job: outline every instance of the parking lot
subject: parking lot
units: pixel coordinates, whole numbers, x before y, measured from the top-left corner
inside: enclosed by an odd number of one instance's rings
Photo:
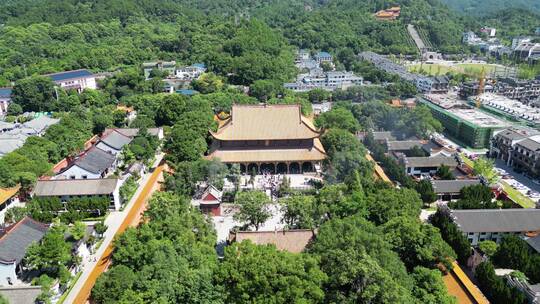
[[[519,192],[530,199],[535,203],[540,199],[540,186],[539,182],[528,177],[520,173],[515,172],[512,168],[507,166],[503,160],[497,159],[495,162],[495,170],[498,172],[502,179],[502,181],[506,183]]]
[[[501,183],[505,191],[509,187],[515,191],[517,195],[512,195],[515,193],[509,193],[512,191],[506,191],[512,198],[513,200],[523,202],[519,204],[525,207],[534,207],[535,203],[540,200],[540,182],[532,179],[520,173],[515,172],[511,167],[507,166],[504,160],[496,159],[494,165],[495,169],[501,178]],[[469,159],[474,160],[481,156],[485,156],[487,149],[473,151],[466,148],[462,147],[441,134],[436,135],[448,143],[449,147],[456,148],[463,154],[468,156]]]

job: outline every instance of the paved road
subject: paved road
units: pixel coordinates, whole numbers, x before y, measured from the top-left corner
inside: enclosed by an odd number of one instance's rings
[[[87,260],[83,261],[82,274],[73,287],[63,303],[69,304],[73,303],[82,304],[86,303],[90,295],[91,290],[100,274],[108,268],[113,249],[112,242],[116,236],[121,234],[130,226],[135,226],[139,222],[140,216],[146,206],[146,202],[152,193],[155,191],[159,176],[163,170],[163,165],[160,165],[163,154],[157,156],[156,160],[153,166],[154,171],[145,176],[133,197],[123,211],[113,212],[106,218],[105,222],[108,228],[104,235],[103,242],[98,250],[92,255]]]
[[[522,184],[530,189],[540,192],[540,185],[533,183],[531,179],[527,177],[522,174],[516,172],[510,167],[506,165],[504,161],[500,159],[496,159],[495,162],[495,167],[497,168],[504,169],[505,171],[513,176],[515,180]]]

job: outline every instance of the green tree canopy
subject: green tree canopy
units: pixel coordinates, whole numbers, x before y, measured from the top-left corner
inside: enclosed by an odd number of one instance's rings
[[[34,111],[38,112],[45,111],[50,111],[54,109],[55,99],[55,94],[54,83],[50,78],[42,76],[35,76],[19,80],[15,84],[12,91],[12,101],[21,106],[24,111]]]
[[[54,277],[58,277],[62,269],[66,269],[66,265],[71,259],[71,248],[64,238],[64,231],[59,227],[52,227],[47,233],[39,244],[35,243],[30,246],[27,251],[25,257],[26,265],[31,269],[45,272]]]
[[[397,252],[401,259],[410,270],[417,266],[421,266],[431,268],[436,268],[439,263],[444,264],[448,270],[452,267],[451,262],[457,257],[452,249],[442,238],[439,230],[431,225],[421,223],[419,219],[408,217],[395,217],[380,227],[383,232],[387,241],[393,246],[393,250]]]
[[[409,278],[403,264],[371,223],[358,216],[354,216],[343,219],[332,219],[321,226],[318,235],[309,252],[320,258],[321,268],[328,276],[328,281],[325,286],[326,302],[333,303],[356,303],[360,302],[381,303],[414,303],[411,291],[414,282]]]
[[[239,211],[234,215],[234,219],[241,222],[245,223],[249,227],[253,226],[257,231],[264,222],[271,217],[271,213],[268,209],[268,204],[270,203],[270,199],[268,197],[264,192],[258,191],[241,191],[243,192],[238,192],[235,198],[235,202],[239,207]]]
[[[323,113],[316,118],[315,122],[318,127],[326,129],[337,128],[347,130],[353,133],[360,129],[358,122],[350,111],[346,109],[341,107],[337,107],[327,112]]]
[[[367,206],[369,216],[368,218],[376,224],[383,224],[396,217],[403,216],[414,218],[418,218],[422,206],[422,202],[419,195],[416,191],[411,189],[402,188],[398,190],[392,189],[382,189],[377,191],[369,196]]]
[[[225,303],[323,303],[324,295],[322,285],[326,279],[326,275],[320,270],[316,259],[306,254],[296,254],[278,250],[272,245],[255,245],[248,241],[244,241],[239,244],[234,244],[226,248],[224,259],[216,280],[223,285],[225,290]]]

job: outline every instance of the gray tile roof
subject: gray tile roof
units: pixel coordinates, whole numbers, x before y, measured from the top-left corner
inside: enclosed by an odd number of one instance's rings
[[[106,178],[104,179],[77,179],[55,180],[38,180],[33,191],[33,195],[38,197],[51,196],[64,196],[87,195],[107,195],[113,193],[116,188],[119,179],[112,179]]]
[[[441,165],[445,165],[451,167],[455,167],[458,165],[456,159],[453,157],[435,156],[433,157],[406,157],[404,161],[406,167],[413,167],[417,168],[422,167],[438,167]]]
[[[25,141],[26,140],[16,139],[1,139],[0,137],[0,156],[2,156],[15,150],[23,146]]]
[[[449,193],[459,193],[462,188],[469,186],[480,184],[480,181],[476,179],[472,179],[474,180],[434,180],[431,182],[433,186],[434,191],[438,194]]]
[[[517,140],[525,138],[527,135],[521,133],[514,129],[507,129],[498,133],[496,136],[498,136],[502,137],[506,139],[513,140]]]
[[[31,129],[36,131],[36,133],[40,133],[42,132],[50,126],[55,124],[59,122],[60,120],[61,119],[56,119],[50,118],[46,116],[41,116],[39,117],[34,119],[23,124],[22,125],[23,128],[26,128]]]
[[[121,150],[123,147],[131,142],[132,138],[122,134],[114,130],[113,130],[107,134],[103,137],[101,138],[101,142],[102,142],[111,147],[117,150]]]
[[[115,160],[115,156],[96,147],[93,147],[75,161],[75,165],[88,171],[96,174],[100,174],[104,172],[113,165]]]
[[[540,143],[529,138],[525,138],[527,139],[522,140],[517,143],[516,142],[516,146],[520,146],[529,150],[534,151],[540,150]]]
[[[389,131],[376,131],[372,133],[375,140],[387,140],[385,139],[392,140],[396,140],[396,137]]]
[[[539,253],[540,253],[540,235],[536,235],[538,236],[527,238],[526,241],[533,249]]]
[[[126,136],[131,137],[135,137],[138,133],[139,129],[137,128],[107,128],[109,129],[105,129],[104,134],[107,134],[112,131],[115,130],[120,133]],[[148,128],[147,131],[150,135],[157,136],[158,136],[160,129],[161,128]]]
[[[10,286],[8,287],[0,287],[0,294],[4,296],[8,301],[8,303],[15,304],[35,304],[37,298],[41,293],[41,286],[18,286],[14,287]]]
[[[461,231],[466,232],[523,232],[540,230],[540,209],[483,209],[481,210],[452,210],[452,214],[454,218],[454,222],[459,226]]]
[[[419,140],[409,140],[407,141],[388,141],[387,143],[387,147],[389,151],[404,150],[409,150],[416,146],[419,148],[421,148],[423,144],[423,142]]]
[[[18,265],[24,257],[27,249],[33,242],[39,242],[43,237],[48,229],[47,225],[36,221],[28,217],[26,217],[8,229],[8,230],[0,239],[0,261],[11,263],[15,261]]]

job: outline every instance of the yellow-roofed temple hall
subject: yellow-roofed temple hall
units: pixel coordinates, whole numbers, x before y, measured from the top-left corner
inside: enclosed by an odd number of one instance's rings
[[[219,123],[219,129],[215,132],[210,132],[213,138],[213,143],[207,159],[219,158],[225,164],[239,164],[243,173],[263,173],[292,174],[319,172],[323,161],[327,156],[320,140],[320,132],[309,119],[302,115],[300,105],[234,105],[229,117]]]

